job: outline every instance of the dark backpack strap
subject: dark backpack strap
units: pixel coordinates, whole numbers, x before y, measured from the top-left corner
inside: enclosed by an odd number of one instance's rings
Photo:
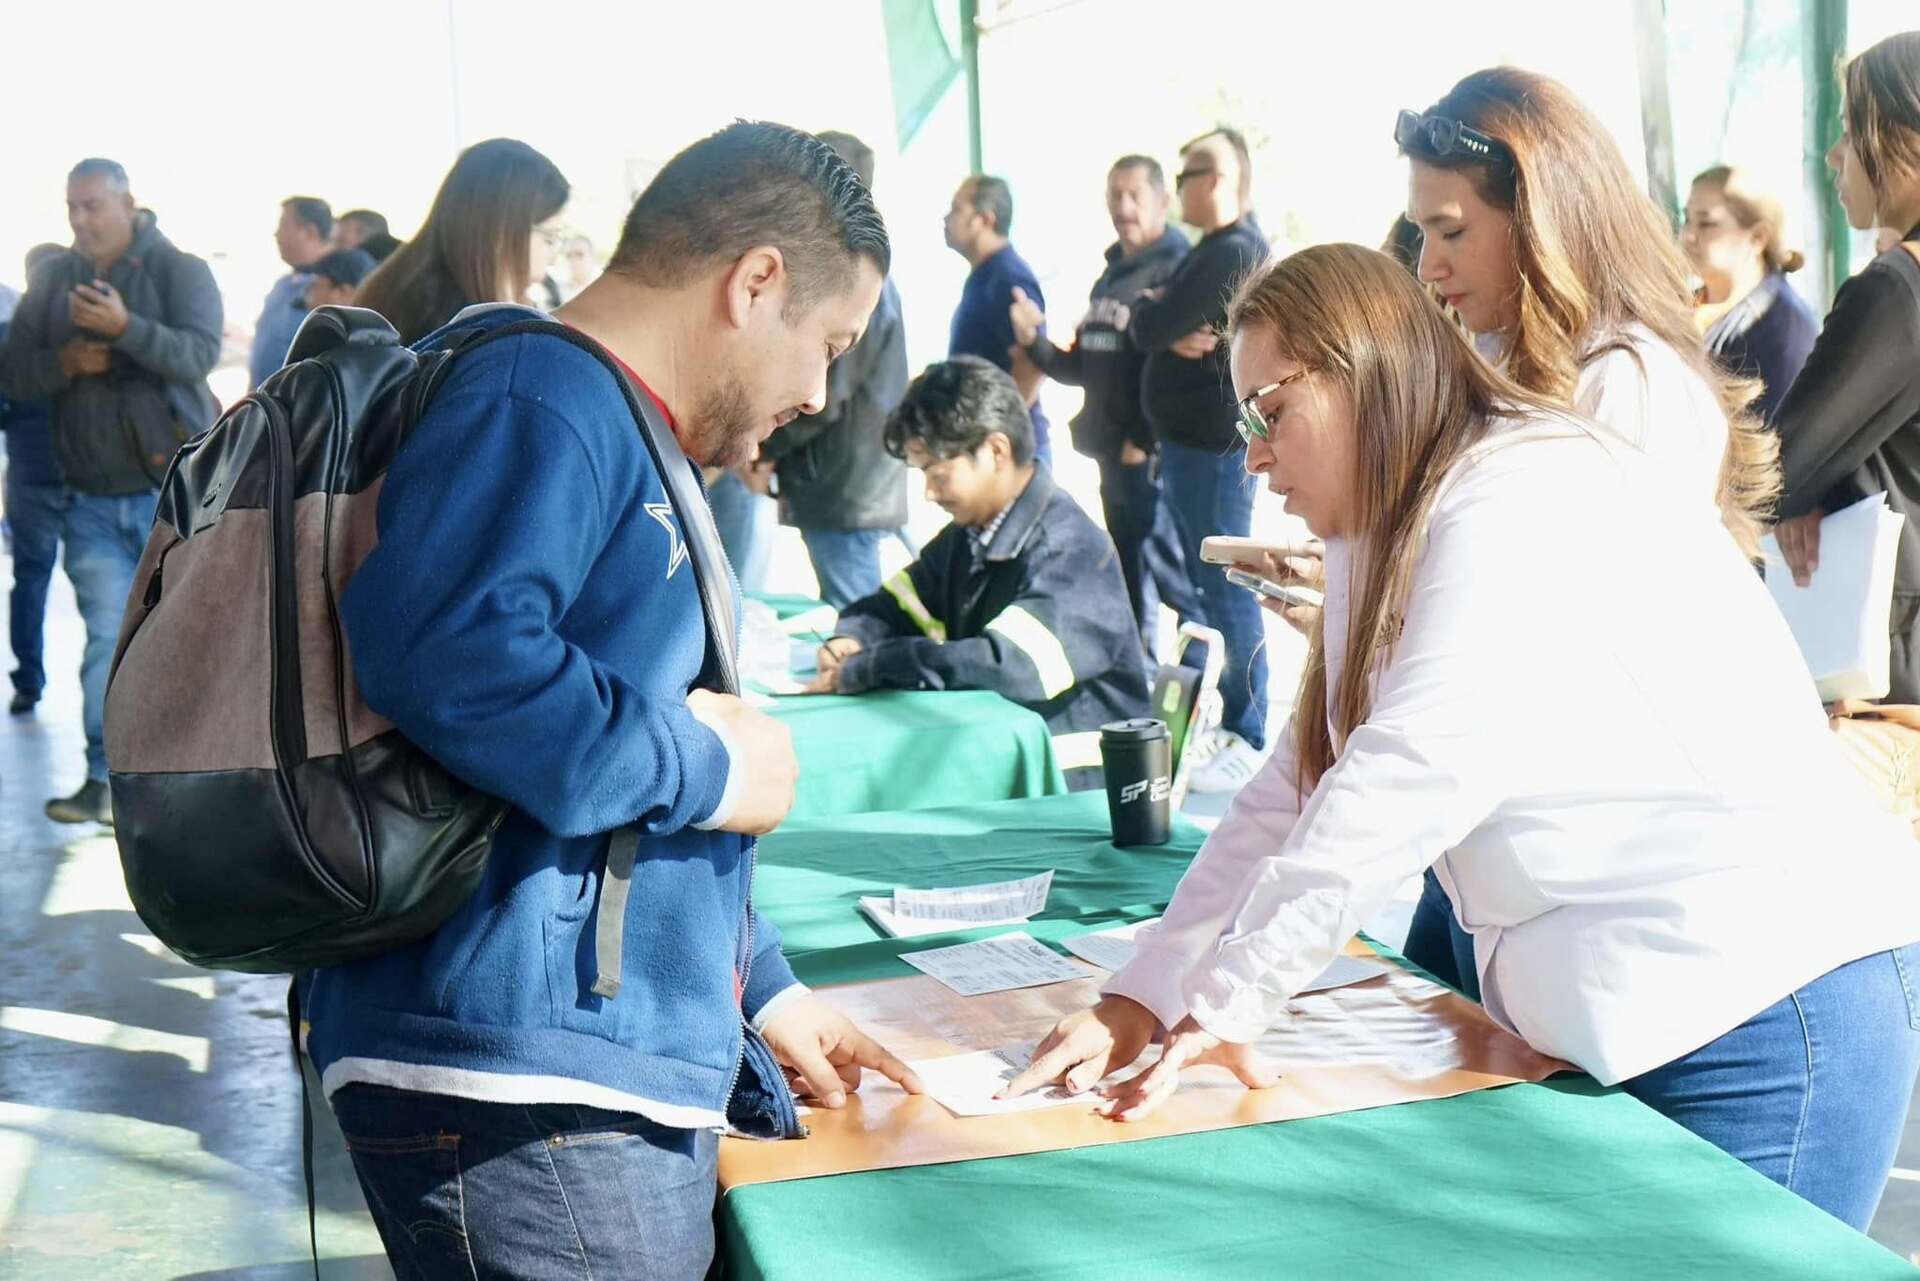
[[[712,674],[722,693],[739,694],[736,647],[739,626],[733,599],[733,575],[713,521],[711,509],[691,464],[648,393],[637,387],[625,368],[600,344],[574,328],[553,321],[529,319],[482,331],[474,327],[457,336],[422,379],[408,420],[416,420],[456,359],[492,341],[534,333],[560,339],[593,356],[613,376],[644,439],[680,528],[701,603],[708,634]],[[604,999],[615,999],[621,987],[624,924],[639,838],[638,830],[627,826],[611,833],[598,897],[595,931],[596,978],[590,990]]]
[[[309,1222],[310,1248],[315,1281],[320,1281],[317,1252],[317,1214],[314,1166],[314,1141],[312,1108],[300,1044],[301,1017],[299,995],[299,985],[304,975],[296,972],[291,978],[287,1002],[293,1064],[300,1084],[302,1103],[302,1163]]]
[[[607,999],[614,999],[620,991],[623,968],[623,932],[632,874],[636,860],[639,835],[638,830],[630,826],[615,830],[610,836],[605,871],[599,893],[595,935],[596,977],[591,989],[597,995]]]

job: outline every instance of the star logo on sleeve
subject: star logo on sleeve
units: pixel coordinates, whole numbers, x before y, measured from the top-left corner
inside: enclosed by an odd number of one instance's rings
[[[647,503],[644,510],[666,531],[670,544],[669,565],[666,577],[670,580],[686,558],[686,547],[678,526],[670,503]]]

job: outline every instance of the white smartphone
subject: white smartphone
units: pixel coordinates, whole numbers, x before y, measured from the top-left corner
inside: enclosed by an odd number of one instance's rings
[[[1324,553],[1324,543],[1311,538],[1283,543],[1264,543],[1250,538],[1222,535],[1203,537],[1200,553],[1203,562],[1216,565],[1259,564],[1263,553],[1271,553],[1278,557],[1303,556],[1321,557]]]
[[[1225,576],[1230,583],[1264,597],[1279,601],[1290,607],[1321,608],[1325,602],[1323,593],[1307,588],[1278,584],[1260,575],[1252,574],[1237,568],[1227,568]]]

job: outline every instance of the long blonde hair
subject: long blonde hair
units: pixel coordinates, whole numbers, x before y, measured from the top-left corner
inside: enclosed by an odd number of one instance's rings
[[[1454,465],[1502,415],[1531,411],[1565,417],[1565,411],[1514,384],[1485,363],[1404,268],[1383,253],[1346,243],[1306,248],[1253,274],[1239,287],[1228,309],[1229,332],[1256,330],[1271,336],[1282,356],[1342,389],[1351,404],[1355,446],[1353,541],[1358,572],[1340,687],[1328,690],[1322,624],[1314,625],[1294,723],[1303,795],[1334,761],[1336,746],[1369,715],[1374,672],[1394,641],[1433,504]]]
[[[1474,73],[1457,83],[1430,111],[1455,119],[1499,141],[1513,154],[1513,166],[1490,164],[1462,152],[1438,156],[1418,141],[1406,154],[1423,164],[1462,172],[1485,203],[1511,214],[1519,281],[1518,314],[1506,370],[1517,384],[1561,404],[1571,403],[1583,368],[1612,350],[1632,347],[1614,335],[1636,321],[1673,349],[1715,391],[1729,423],[1728,443],[1716,496],[1726,525],[1749,557],[1757,555],[1758,539],[1780,489],[1779,440],[1745,409],[1761,388],[1756,380],[1735,379],[1712,364],[1694,324],[1688,268],[1668,219],[1637,186],[1615,142],[1571,92],[1548,76],[1500,66]]]

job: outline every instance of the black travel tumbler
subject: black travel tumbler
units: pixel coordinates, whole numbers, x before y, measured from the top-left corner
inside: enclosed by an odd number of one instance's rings
[[[1159,719],[1140,718],[1107,723],[1101,727],[1101,747],[1113,840],[1119,846],[1166,844],[1171,839],[1172,745],[1167,724]]]

